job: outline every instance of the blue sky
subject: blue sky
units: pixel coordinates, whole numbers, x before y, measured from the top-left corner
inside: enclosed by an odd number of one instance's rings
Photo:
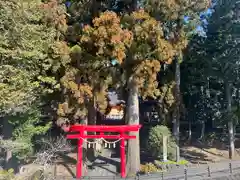
[[[198,33],[204,35],[205,34],[203,26],[206,26],[208,23],[206,18],[210,16],[211,16],[212,12],[212,11],[209,7],[209,9],[202,13],[201,13],[200,17],[202,24],[202,25],[197,26],[196,31]]]

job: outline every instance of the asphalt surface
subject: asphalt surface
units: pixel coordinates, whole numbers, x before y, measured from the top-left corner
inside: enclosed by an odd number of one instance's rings
[[[173,166],[170,168],[168,168],[167,172],[150,174],[148,175],[142,175],[138,177],[137,177],[133,179],[154,180],[186,180],[186,176],[188,180],[199,180],[219,178],[225,177],[236,176],[240,173],[240,161],[223,161],[225,162],[221,162],[206,164],[193,165],[185,166],[182,165],[178,166]],[[109,152],[105,152],[100,160],[98,160],[94,166],[94,169],[89,171],[88,175],[90,179],[106,179],[104,180],[111,179],[120,179],[120,177],[115,173],[119,171],[118,167],[119,162],[118,158],[110,160],[112,162],[106,162],[107,159],[111,159],[108,156]],[[240,180],[240,175],[239,175],[236,180]],[[129,179],[129,180],[134,178],[126,178]],[[105,160],[104,158],[104,154],[106,158]]]

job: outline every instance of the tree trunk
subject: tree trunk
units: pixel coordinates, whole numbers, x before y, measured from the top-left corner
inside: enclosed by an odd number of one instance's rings
[[[87,149],[88,151],[87,146],[87,144],[84,140],[83,143],[82,147],[83,155],[83,164],[82,171],[82,175],[87,176],[87,167],[88,169],[87,164],[88,158],[88,154]],[[82,122],[83,125],[87,125],[88,121],[88,118],[85,116]],[[85,132],[84,132],[85,133],[84,135],[88,134]]]
[[[189,117],[188,124],[189,122],[188,127],[188,141],[191,142],[192,136],[192,119],[190,118]]]
[[[3,140],[8,140],[12,138],[13,127],[12,124],[10,124],[7,117],[4,117],[3,120]],[[5,169],[9,169],[13,167],[13,164],[11,162],[13,161],[11,161],[13,154],[12,156],[12,151],[10,150],[6,150],[5,152],[4,163],[4,167]]]
[[[94,18],[99,16],[101,9],[101,1],[99,0],[93,0],[92,3],[91,16],[93,20]]]
[[[130,13],[135,12],[133,11],[137,11],[138,0],[132,0],[130,9]]]
[[[192,108],[190,111],[190,112],[187,111],[188,125],[188,142],[191,143],[192,135],[192,116],[191,118],[192,112]],[[189,100],[188,107],[190,107],[191,109],[191,102],[190,97]]]
[[[179,139],[179,135],[180,117],[180,64],[177,58],[176,57],[175,64],[175,80],[176,84],[175,89],[175,96],[176,106],[173,113],[173,132],[176,142],[176,161],[179,161],[180,157]]]
[[[205,121],[203,119],[201,122],[201,134],[199,139],[202,140],[204,138],[205,132]]]
[[[129,92],[128,93],[128,97],[126,113],[126,122],[128,122],[128,125],[138,125],[139,123],[139,103],[138,92],[138,88],[133,76],[131,76],[128,80],[128,88]],[[130,132],[129,135],[137,136],[136,137],[136,139],[134,139],[128,140],[127,155],[127,175],[130,176],[135,175],[140,169],[140,151],[139,136],[139,132]]]
[[[88,106],[88,125],[96,125],[96,120],[97,116],[96,105],[94,95],[93,96],[89,101]],[[93,161],[95,160],[96,152],[94,148],[87,148],[86,146],[87,150],[87,158],[89,161]],[[91,135],[95,134],[95,132],[88,132],[89,135]],[[92,139],[89,141],[93,140],[95,139]]]
[[[227,115],[228,121],[228,125],[229,141],[229,159],[233,159],[234,157],[235,148],[234,141],[234,127],[232,118],[231,113],[232,115],[232,104],[231,100],[232,102],[231,88],[231,84],[230,82],[226,80],[225,83],[226,99],[227,111],[228,117]]]
[[[97,117],[96,105],[94,96],[89,100],[88,107],[88,124],[91,125],[96,125]]]

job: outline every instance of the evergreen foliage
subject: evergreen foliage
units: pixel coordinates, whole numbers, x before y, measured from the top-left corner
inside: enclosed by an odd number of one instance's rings
[[[59,88],[57,78],[51,73],[56,71],[61,65],[61,59],[64,63],[68,57],[64,51],[67,46],[63,46],[59,39],[64,30],[65,21],[64,6],[58,4],[58,2],[53,0],[46,3],[39,1],[17,0],[11,0],[7,1],[1,0],[0,3],[0,87],[0,116],[12,123],[14,127],[12,140],[8,140],[5,144],[9,144],[8,150],[13,146],[12,152],[16,151],[25,157],[32,153],[32,137],[46,132],[49,128],[51,123],[51,118],[44,122],[42,117],[46,112],[42,113],[42,99],[46,96]],[[16,144],[22,144],[22,147],[14,148]]]
[[[239,54],[239,42],[237,32],[239,25],[238,17],[235,16],[238,9],[237,7],[236,1],[221,1],[214,6],[212,10],[212,15],[208,17],[208,24],[205,28],[206,36],[196,35],[191,42],[185,56],[186,62],[183,66],[183,74],[184,72],[183,81],[187,83],[183,83],[183,89],[192,100],[193,104],[197,103],[193,100],[197,93],[198,99],[204,98],[209,102],[205,102],[205,113],[208,107],[212,118],[220,120],[226,112],[226,102],[223,84],[225,80],[233,82],[234,88],[238,88]],[[203,95],[200,91],[202,86]],[[235,96],[235,98],[233,97],[235,100],[239,97]],[[233,106],[235,106],[236,102],[233,102]],[[202,100],[199,105],[204,103]]]
[[[153,156],[161,159],[162,158],[163,150],[163,138],[165,135],[168,139],[168,145],[167,143],[168,150],[167,148],[168,154],[168,159],[171,160],[175,160],[176,156],[176,152],[175,148],[176,144],[171,134],[171,131],[167,128],[169,127],[163,126],[158,125],[156,126],[151,128],[150,132],[149,133],[148,146],[149,150]]]

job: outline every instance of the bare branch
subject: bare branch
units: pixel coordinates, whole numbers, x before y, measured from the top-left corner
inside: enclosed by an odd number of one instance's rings
[[[60,136],[59,138],[55,139],[44,139],[38,142],[41,146],[42,147],[43,147],[41,151],[36,154],[36,158],[33,163],[25,166],[21,167],[20,172],[20,176],[25,178],[26,179],[34,177],[37,175],[39,179],[40,175],[42,179],[47,180],[54,180],[53,172],[52,167],[54,160],[62,153],[64,153],[71,152],[73,149],[64,136]]]

